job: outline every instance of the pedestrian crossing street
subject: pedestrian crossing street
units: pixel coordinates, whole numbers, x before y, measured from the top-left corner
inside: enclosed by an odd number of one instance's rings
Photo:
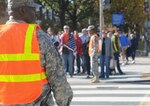
[[[145,99],[144,97],[146,94],[150,94],[150,84],[146,84],[122,83],[107,83],[107,82],[105,79],[103,82],[103,79],[100,83],[96,83],[94,84],[90,83],[90,79],[86,79],[82,77],[73,78],[69,78],[68,80],[71,85],[72,88],[74,93],[74,98],[73,98],[71,106],[140,106],[139,104],[143,101],[147,102],[148,100],[149,104],[145,106],[150,106],[150,97]]]

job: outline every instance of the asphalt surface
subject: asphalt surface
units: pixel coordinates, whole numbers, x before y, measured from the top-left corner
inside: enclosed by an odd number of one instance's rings
[[[73,90],[74,94],[74,97],[71,106],[140,106],[140,103],[143,102],[149,102],[150,100],[150,98],[145,99],[144,96],[148,94],[150,94],[150,58],[146,57],[137,57],[136,60],[135,64],[132,64],[130,60],[129,63],[129,64],[121,67],[125,74],[126,75],[121,75],[117,74],[110,76],[110,79],[100,79],[100,83],[94,83],[94,84],[89,81],[92,79],[86,79],[86,75],[76,75],[71,78],[68,75],[67,77],[70,84]],[[145,105],[148,106],[150,106],[150,102],[149,105]]]

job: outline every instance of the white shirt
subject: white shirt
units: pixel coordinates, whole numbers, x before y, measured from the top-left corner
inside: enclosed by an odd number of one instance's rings
[[[86,35],[81,35],[80,37],[82,41],[82,45],[83,44],[88,42],[90,38],[88,34]]]

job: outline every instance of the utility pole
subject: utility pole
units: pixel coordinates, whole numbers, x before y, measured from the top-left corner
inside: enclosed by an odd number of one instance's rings
[[[91,25],[91,17],[89,17],[88,21],[88,25]]]
[[[146,55],[150,55],[150,37],[149,39],[150,33],[150,0],[145,0],[144,4],[144,8],[145,12],[147,15],[147,21],[145,23],[145,41],[146,39],[145,47]]]
[[[100,18],[99,16],[100,26],[100,36],[102,34],[103,22],[103,0],[99,0],[99,14]]]

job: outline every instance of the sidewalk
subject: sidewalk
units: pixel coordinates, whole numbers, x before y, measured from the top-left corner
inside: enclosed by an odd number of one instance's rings
[[[100,79],[100,82],[103,83],[150,83],[150,57],[137,57],[135,60],[135,64],[132,64],[130,60],[131,60],[129,57],[129,64],[124,66],[121,66],[122,71],[126,74],[124,75],[119,75],[117,70],[116,69],[117,74],[115,75],[111,75],[109,79]],[[86,74],[82,75],[76,75],[72,77],[74,78],[69,78],[69,76],[67,76],[69,81],[72,81],[70,82],[74,81],[79,80],[79,83],[85,84],[86,83],[91,83],[90,80],[91,79],[86,79]]]
[[[134,60],[136,60],[135,64],[132,64],[131,61],[129,61],[129,64],[124,66],[121,66],[121,68],[125,74],[126,75],[112,75],[109,80],[102,80],[105,82],[116,82],[117,84],[117,82],[121,83],[119,82],[125,83],[129,82],[134,83],[150,83],[150,57],[138,57]],[[128,59],[130,60],[132,59]]]

